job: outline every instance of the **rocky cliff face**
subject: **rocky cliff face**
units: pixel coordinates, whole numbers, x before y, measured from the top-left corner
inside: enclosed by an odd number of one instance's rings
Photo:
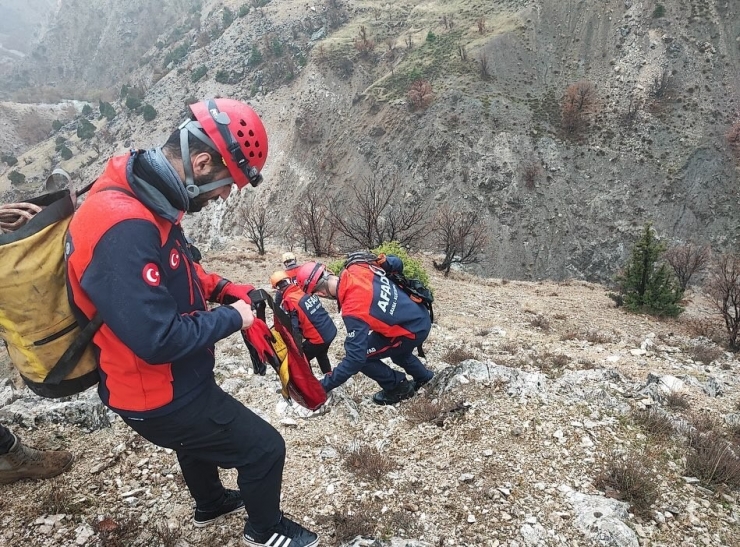
[[[399,176],[405,185],[400,199],[422,201],[431,218],[440,203],[455,203],[485,211],[492,239],[478,271],[509,278],[560,278],[611,279],[643,223],[651,220],[665,240],[711,242],[717,251],[737,246],[738,174],[724,135],[737,116],[740,16],[736,3],[699,0],[667,0],[660,5],[632,0],[583,1],[431,2],[378,6],[370,2],[331,2],[312,6],[291,0],[243,6],[233,1],[178,10],[178,17],[141,57],[141,66],[129,72],[126,82],[143,86],[160,116],[149,124],[125,109],[108,127],[115,137],[80,173],[82,179],[95,176],[107,154],[133,143],[143,147],[160,141],[182,115],[185,103],[195,97],[219,95],[249,100],[265,118],[271,138],[271,153],[266,170],[269,183],[255,193],[262,203],[278,203],[284,213],[309,190],[340,193],[366,176]],[[107,10],[106,26],[89,35],[89,45],[76,44],[60,66],[65,76],[119,84],[110,70],[111,49],[105,55],[100,45],[126,52],[129,30],[139,34],[143,0]],[[592,99],[576,129],[568,133],[562,121],[562,97],[576,81],[592,84]],[[412,109],[407,96],[408,87],[417,77],[430,81],[435,96],[427,108]],[[214,241],[233,228],[218,221],[199,226],[206,241]],[[364,53],[358,50],[361,26],[376,48]],[[207,72],[198,80],[191,76],[201,66]],[[314,125],[306,136],[305,119]]]

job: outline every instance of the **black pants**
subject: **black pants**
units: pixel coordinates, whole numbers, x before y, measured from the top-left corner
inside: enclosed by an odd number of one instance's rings
[[[15,442],[15,438],[11,432],[0,423],[0,455],[8,453],[12,447]]]
[[[331,372],[331,364],[328,355],[328,351],[331,343],[322,344],[318,345],[305,341],[303,343],[303,351],[309,363],[312,359],[316,358],[322,373],[325,374]]]
[[[219,476],[218,468],[236,468],[238,472],[237,482],[252,526],[257,532],[265,531],[280,521],[280,495],[285,454],[285,443],[278,431],[212,382],[207,390],[186,407],[165,416],[142,420],[124,418],[125,422],[142,436],[156,445],[172,449],[176,452],[185,482],[199,509],[208,511],[218,508],[224,499],[225,492]]]

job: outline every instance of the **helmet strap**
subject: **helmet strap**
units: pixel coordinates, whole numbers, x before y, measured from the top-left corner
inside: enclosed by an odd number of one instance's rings
[[[202,194],[234,183],[233,178],[228,177],[203,185],[199,186],[195,184],[192,164],[190,160],[189,145],[189,133],[193,135],[215,151],[217,151],[216,145],[202,130],[201,126],[198,122],[191,120],[186,120],[179,126],[180,132],[180,146],[181,156],[185,178],[185,187],[189,197],[192,199]]]

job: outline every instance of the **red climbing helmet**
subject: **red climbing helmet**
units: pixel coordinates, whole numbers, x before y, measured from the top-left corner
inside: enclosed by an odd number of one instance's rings
[[[314,262],[308,262],[301,265],[298,269],[295,277],[298,285],[302,290],[308,294],[313,294],[317,288],[321,281],[325,280],[328,276],[326,268],[323,264]]]
[[[219,152],[235,184],[241,189],[248,184],[256,187],[263,180],[260,172],[266,162],[268,151],[268,140],[265,128],[260,118],[249,105],[236,100],[220,98],[202,101],[189,105],[195,120],[189,120],[181,124],[181,149],[183,145],[183,132],[187,131]],[[182,157],[187,157],[187,138]],[[204,193],[207,189],[201,186],[198,193]],[[186,180],[186,187],[191,183]]]

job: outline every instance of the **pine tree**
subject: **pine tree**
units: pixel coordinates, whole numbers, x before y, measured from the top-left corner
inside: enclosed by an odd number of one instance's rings
[[[672,272],[665,263],[659,263],[659,259],[665,250],[665,245],[656,239],[651,223],[646,223],[641,236],[634,246],[630,259],[622,274],[616,278],[621,290],[624,306],[632,312],[643,312],[655,315],[677,316],[684,310],[678,304],[683,294]]]

